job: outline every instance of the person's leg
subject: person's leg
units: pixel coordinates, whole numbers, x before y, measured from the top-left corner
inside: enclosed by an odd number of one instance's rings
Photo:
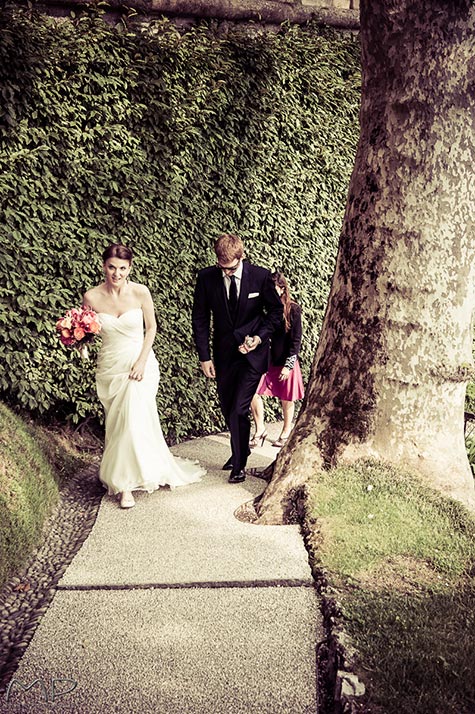
[[[236,386],[238,384],[240,368],[240,362],[237,360],[226,365],[224,369],[216,369],[216,375],[217,391],[223,416],[225,420],[226,426],[230,431],[231,453],[231,457],[228,461],[227,464],[236,464],[235,449],[235,444],[237,436],[234,432],[235,431],[232,427],[230,417],[235,402]],[[225,464],[226,468],[231,468],[231,466]]]
[[[284,421],[283,426],[281,433],[280,438],[287,438],[292,430],[292,426],[295,409],[295,402],[285,400],[281,400],[281,403]]]
[[[251,403],[251,410],[255,425],[255,434],[254,439],[260,440],[258,439],[265,433],[264,414],[264,407],[262,397],[256,393],[253,397]]]
[[[235,399],[229,418],[231,432],[233,440],[233,456],[235,459],[233,462],[233,471],[239,471],[245,468],[249,452],[250,422],[249,415],[249,411],[252,399],[255,393],[262,375],[243,361],[237,384],[237,388],[235,394]]]

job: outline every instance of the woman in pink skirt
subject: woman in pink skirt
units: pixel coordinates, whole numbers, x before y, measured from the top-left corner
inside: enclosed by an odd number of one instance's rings
[[[280,297],[284,307],[283,321],[279,329],[272,335],[271,346],[271,364],[267,373],[262,376],[260,383],[251,403],[251,409],[255,424],[255,433],[253,438],[250,442],[250,447],[262,446],[267,438],[264,421],[264,408],[261,396],[271,396],[278,397],[281,401],[284,422],[280,436],[272,445],[276,447],[282,447],[288,438],[291,431],[295,408],[295,401],[302,398],[304,394],[304,387],[298,359],[301,343],[302,332],[301,317],[301,307],[291,299],[288,284],[282,272],[274,272],[272,276],[276,291]]]

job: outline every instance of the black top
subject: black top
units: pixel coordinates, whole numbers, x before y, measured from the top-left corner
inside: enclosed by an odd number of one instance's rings
[[[271,363],[276,366],[284,366],[289,358],[298,356],[301,346],[302,333],[301,314],[301,306],[292,301],[290,309],[290,329],[286,333],[285,326],[285,321],[282,319],[280,326],[273,334],[271,340]]]

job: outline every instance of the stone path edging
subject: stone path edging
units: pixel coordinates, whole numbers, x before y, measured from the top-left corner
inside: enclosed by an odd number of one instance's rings
[[[92,464],[82,470],[72,475],[60,490],[58,505],[45,523],[43,531],[44,535],[39,546],[31,555],[22,569],[8,581],[0,592],[0,694],[4,693],[9,681],[13,675],[24,652],[29,644],[40,621],[47,610],[56,591],[58,582],[90,533],[95,522],[104,490],[98,480],[98,464]]]

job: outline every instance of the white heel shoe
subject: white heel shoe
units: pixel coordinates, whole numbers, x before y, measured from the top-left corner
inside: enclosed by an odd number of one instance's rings
[[[120,503],[120,507],[123,508],[131,508],[135,506],[135,501],[131,491],[125,491],[121,493]]]

